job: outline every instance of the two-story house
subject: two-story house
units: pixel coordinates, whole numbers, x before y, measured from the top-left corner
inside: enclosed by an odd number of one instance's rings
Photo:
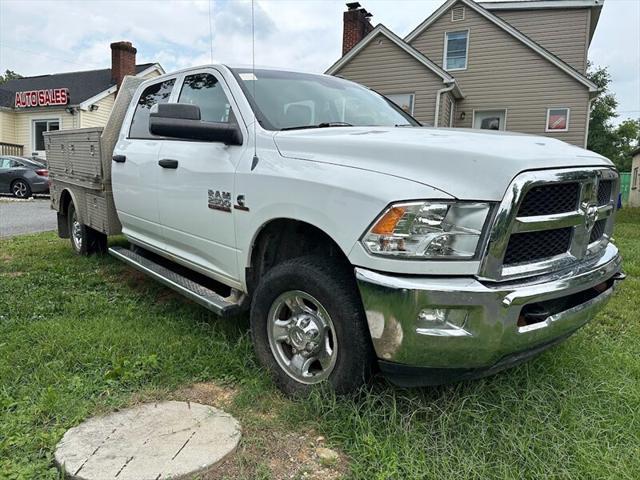
[[[586,77],[588,49],[598,21],[604,0],[532,0],[476,3],[472,0],[448,0],[403,39],[381,24],[373,28],[370,22],[371,15],[356,2],[347,4],[348,10],[344,13],[343,56],[326,73],[346,78],[363,84],[385,95],[411,113],[423,123],[436,126],[508,130],[554,137],[579,146],[586,146],[591,98],[597,93],[597,86]]]

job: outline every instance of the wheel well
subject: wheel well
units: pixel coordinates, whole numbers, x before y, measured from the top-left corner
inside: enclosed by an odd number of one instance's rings
[[[58,234],[60,238],[69,238],[68,216],[68,212],[69,206],[72,201],[72,197],[69,191],[66,189],[61,192],[59,203],[59,210],[57,215],[58,229]]]
[[[320,229],[308,223],[291,219],[277,219],[271,221],[262,228],[254,242],[251,254],[251,261],[246,273],[247,281],[247,287],[250,294],[254,291],[258,281],[269,269],[286,260],[312,254],[333,257],[346,267],[351,267],[348,259],[336,242],[328,235]]]
[[[29,185],[28,181],[21,177],[13,179],[10,185],[12,187],[16,182],[21,181]]]
[[[68,190],[65,189],[61,194],[60,199],[60,208],[59,213],[65,216],[66,216],[68,212],[68,208],[71,202],[72,202],[72,198],[71,195]]]

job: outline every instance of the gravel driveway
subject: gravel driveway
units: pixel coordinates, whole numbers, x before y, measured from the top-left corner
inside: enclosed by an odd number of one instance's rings
[[[10,197],[0,196],[0,238],[30,233],[53,230],[57,228],[56,212],[50,209],[50,199],[47,197],[41,197],[25,200],[17,200]]]

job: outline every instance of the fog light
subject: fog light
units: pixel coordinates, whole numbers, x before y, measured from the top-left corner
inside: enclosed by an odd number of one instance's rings
[[[420,310],[417,319],[417,325],[416,332],[420,334],[438,336],[458,336],[471,335],[464,329],[468,316],[468,310],[456,308],[429,308]]]

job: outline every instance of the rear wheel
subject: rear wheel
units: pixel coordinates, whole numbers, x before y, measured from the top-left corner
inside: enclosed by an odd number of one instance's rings
[[[11,191],[14,196],[18,198],[29,198],[32,193],[30,186],[25,180],[19,179],[13,182],[11,186]]]
[[[278,386],[289,395],[306,395],[316,383],[328,382],[337,393],[348,393],[356,390],[367,380],[373,365],[373,356],[368,328],[352,272],[339,263],[322,257],[311,256],[288,260],[270,270],[261,280],[256,290],[251,311],[251,331],[257,356],[263,365],[270,370]]]
[[[107,249],[107,235],[92,229],[80,222],[75,206],[71,201],[68,210],[69,233],[72,249],[79,255],[89,255],[93,253],[105,253]]]

